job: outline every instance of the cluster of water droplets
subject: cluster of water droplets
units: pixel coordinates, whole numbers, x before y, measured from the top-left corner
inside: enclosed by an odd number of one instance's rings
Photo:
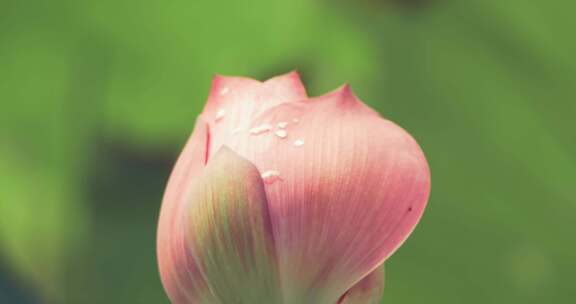
[[[255,126],[248,130],[251,135],[256,136],[272,132],[277,137],[281,139],[286,139],[288,136],[288,132],[287,127],[289,126],[289,122],[285,121],[281,121],[276,124],[276,127],[269,123],[265,123]],[[268,170],[260,174],[265,184],[272,184],[277,181],[281,181],[282,179],[279,171],[275,170]],[[223,120],[226,115],[226,110],[222,108],[217,110],[214,120],[218,123]],[[305,143],[304,139],[298,138],[292,142],[293,146],[298,147],[302,147]],[[226,87],[220,90],[219,94],[223,96],[229,93],[230,89]],[[242,130],[239,126],[230,131],[232,135],[238,134]],[[292,118],[292,124],[299,124],[299,118]]]
[[[288,137],[288,131],[286,129],[289,123],[285,121],[281,121],[276,124],[276,128],[275,131],[273,125],[266,123],[256,126],[249,130],[250,134],[255,135],[260,135],[269,132],[273,131],[274,135],[280,138],[280,139],[284,139]],[[299,147],[304,144],[304,139],[296,139],[293,143],[294,146]],[[294,123],[298,123],[299,119],[295,118],[293,121]]]

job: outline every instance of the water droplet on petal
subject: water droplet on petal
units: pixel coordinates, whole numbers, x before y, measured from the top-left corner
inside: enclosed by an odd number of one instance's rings
[[[226,111],[223,109],[221,109],[217,111],[215,119],[217,122],[223,119],[226,114]]]
[[[273,127],[269,124],[265,124],[251,128],[249,132],[254,135],[258,135],[269,131],[272,130]]]
[[[293,121],[294,123],[298,123],[299,121],[299,119],[298,118],[294,118]]]
[[[274,170],[268,170],[261,174],[261,176],[265,184],[271,184],[279,180],[281,180],[280,174],[278,171]]]
[[[303,146],[305,142],[303,141],[305,140],[299,139],[297,140],[295,140],[293,144],[294,144],[294,146],[298,147]]]
[[[278,128],[283,129],[287,127],[288,123],[286,122],[279,122],[277,125]]]
[[[275,133],[275,135],[281,138],[283,138],[287,137],[287,133],[286,130],[280,129],[282,130],[277,130]]]
[[[225,87],[221,89],[220,94],[221,95],[225,95],[231,90],[227,87]]]

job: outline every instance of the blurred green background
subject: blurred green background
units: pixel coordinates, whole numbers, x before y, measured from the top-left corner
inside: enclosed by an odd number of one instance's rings
[[[568,303],[576,299],[575,277],[576,171],[576,74],[575,3],[568,1],[483,0],[393,1],[361,0],[255,0],[233,1],[187,0],[0,0],[0,303],[167,303],[157,272],[155,253],[156,221],[167,176],[207,96],[213,73],[251,76],[262,80],[295,69],[300,71],[311,95],[319,95],[349,81],[360,98],[414,134],[426,153],[432,169],[433,189],[429,208],[411,239],[388,262],[384,303]]]

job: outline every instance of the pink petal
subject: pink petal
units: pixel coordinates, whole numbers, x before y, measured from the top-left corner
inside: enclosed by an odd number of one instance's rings
[[[188,270],[188,277],[177,277],[167,282],[167,289],[172,303],[281,303],[281,295],[271,226],[264,187],[258,171],[251,163],[243,159],[230,150],[224,147],[211,159],[200,177],[191,185],[181,211],[182,221],[171,232],[184,238],[184,246],[178,249],[188,257],[187,264],[173,264],[172,268]]]
[[[157,240],[157,250],[159,266],[162,281],[166,291],[174,303],[184,303],[189,296],[185,289],[180,286],[188,286],[197,276],[199,270],[192,262],[191,257],[185,247],[185,237],[183,233],[185,206],[187,191],[201,173],[205,165],[208,140],[208,124],[199,116],[193,132],[178,160],[171,175],[164,195],[158,227]],[[201,280],[196,283],[201,284]]]
[[[411,233],[422,214],[428,198],[430,185],[428,166],[421,149],[408,133],[393,123],[380,117],[355,97],[348,87],[344,86],[335,92],[308,101],[285,103],[270,109],[255,120],[250,127],[266,124],[273,125],[281,121],[298,121],[285,128],[287,136],[283,138],[269,134],[254,136],[240,133],[235,140],[222,140],[234,150],[254,163],[262,173],[273,170],[279,177],[266,186],[284,291],[289,303],[307,300],[334,303],[345,291],[389,257]],[[297,140],[302,140],[304,145],[293,145]]]
[[[209,157],[225,143],[234,142],[237,133],[249,133],[250,125],[254,118],[271,108],[283,103],[303,100],[307,98],[306,92],[297,72],[293,72],[275,77],[264,82],[260,82],[249,78],[216,76],[213,81],[211,92],[206,106],[203,112],[209,123],[212,137],[209,153]]]
[[[160,275],[165,289],[174,303],[183,303],[189,296],[184,289],[179,287],[180,284],[185,285],[189,284],[194,274],[198,271],[192,262],[190,256],[186,250],[185,239],[182,228],[183,224],[184,204],[189,185],[193,183],[204,167],[208,142],[208,124],[199,116],[193,132],[180,155],[168,182],[164,196],[158,225],[157,250]],[[177,270],[189,268],[188,273]]]
[[[377,304],[381,303],[381,299],[384,291],[384,266],[382,265],[362,279],[361,281],[357,283],[344,294],[340,299],[337,304]]]

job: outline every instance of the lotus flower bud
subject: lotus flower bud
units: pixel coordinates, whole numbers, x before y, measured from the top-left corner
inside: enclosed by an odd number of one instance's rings
[[[165,290],[173,303],[228,304],[232,303],[301,304],[364,304],[379,303],[383,288],[383,263],[407,238],[421,217],[429,196],[430,180],[428,165],[419,146],[406,131],[380,116],[357,98],[347,85],[320,97],[309,98],[297,74],[293,72],[264,82],[238,77],[215,77],[206,106],[197,120],[193,133],[176,163],[165,192],[158,228],[158,256],[160,273]]]

